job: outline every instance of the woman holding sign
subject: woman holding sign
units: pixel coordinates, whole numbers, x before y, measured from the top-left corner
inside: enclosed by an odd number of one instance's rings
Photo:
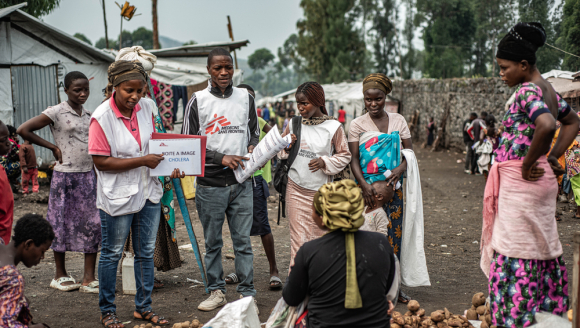
[[[324,184],[333,181],[333,176],[343,171],[350,162],[351,156],[344,131],[340,122],[329,116],[325,107],[325,97],[323,87],[316,82],[306,82],[298,87],[295,96],[298,109],[302,117],[300,133],[300,139],[295,146],[296,139],[293,135],[293,143],[280,153],[283,159],[288,156],[291,147],[300,147],[300,150],[288,172],[288,181],[286,198],[288,211],[291,240],[291,267],[294,262],[294,258],[298,250],[304,243],[317,238],[325,234],[327,230],[318,227],[312,218],[312,204],[315,193]],[[286,128],[282,136],[288,135],[292,129],[292,120]]]
[[[114,91],[109,99],[105,100],[94,112],[89,129],[89,153],[93,158],[98,178],[97,191],[97,204],[100,214],[102,229],[102,247],[98,270],[100,281],[99,302],[103,326],[111,328],[120,328],[125,327],[116,315],[115,298],[116,272],[126,239],[131,229],[133,236],[133,247],[135,251],[135,267],[136,289],[134,318],[149,321],[155,324],[166,324],[167,320],[153,312],[151,306],[151,295],[154,283],[154,267],[153,256],[161,209],[160,200],[163,194],[163,189],[158,178],[150,176],[150,169],[155,168],[163,159],[162,155],[149,154],[148,143],[154,128],[152,104],[141,97],[146,84],[146,74],[141,63],[126,61],[116,61],[108,68],[108,80]]]

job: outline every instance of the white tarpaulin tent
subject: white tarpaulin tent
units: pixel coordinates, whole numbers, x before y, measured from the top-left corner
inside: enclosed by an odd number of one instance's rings
[[[324,90],[327,110],[335,117],[338,117],[338,110],[341,105],[346,112],[346,121],[345,126],[347,131],[352,120],[362,114],[364,108],[363,91],[362,82],[344,82],[336,84],[322,84]],[[271,97],[267,97],[260,99],[256,104],[261,107],[267,103],[273,103],[279,101],[294,102],[294,95],[297,89],[293,89]],[[390,112],[398,112],[398,100],[391,97],[387,96],[387,100],[386,110]]]
[[[0,119],[7,124],[18,126],[27,120],[38,115],[49,106],[55,105],[67,99],[64,93],[64,76],[71,71],[81,71],[89,78],[91,95],[85,105],[86,110],[93,111],[103,100],[102,90],[107,86],[107,66],[114,61],[114,57],[68,34],[63,32],[20,10],[27,3],[22,3],[17,5],[0,9]],[[54,161],[51,151],[35,146],[37,155],[47,162]],[[45,139],[53,140],[48,127],[36,132]]]

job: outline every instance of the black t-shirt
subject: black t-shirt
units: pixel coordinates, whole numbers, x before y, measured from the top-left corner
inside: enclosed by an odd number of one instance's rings
[[[346,266],[345,233],[338,230],[306,243],[297,252],[294,264],[283,291],[283,297],[288,305],[297,306],[309,295],[307,323],[308,328],[336,327],[390,327],[390,318],[387,314],[388,305],[386,296],[393,282],[395,271],[395,266],[393,250],[386,236],[380,233],[361,231],[355,233],[355,245],[358,285],[362,300],[363,307],[359,309],[346,309],[344,305],[346,284]]]

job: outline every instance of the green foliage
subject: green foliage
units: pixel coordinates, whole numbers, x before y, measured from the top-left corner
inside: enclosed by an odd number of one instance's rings
[[[27,0],[27,6],[24,6],[21,10],[35,17],[38,17],[46,15],[50,13],[59,6],[61,0]],[[0,8],[8,7],[19,4],[25,1],[21,0],[0,0]]]
[[[92,43],[84,34],[80,33],[76,33],[72,36],[74,37],[81,40],[82,41],[89,44],[90,45],[92,45]]]
[[[477,27],[474,38],[473,48],[472,69],[471,74],[474,76],[480,76],[484,77],[491,76],[497,76],[499,72],[495,59],[495,55],[498,43],[501,39],[515,23],[515,4],[514,0],[472,0],[474,16]]]
[[[100,37],[102,38],[98,39],[94,46],[99,49],[104,49],[106,48],[106,44],[105,39],[104,37]],[[109,39],[109,48],[112,49],[117,49],[118,51],[118,42],[115,40]]]
[[[255,52],[248,57],[248,65],[254,70],[261,70],[267,67],[270,62],[275,59],[274,55],[266,48],[262,48],[255,50]]]
[[[193,40],[191,40],[182,44],[184,45],[182,46],[193,45],[197,44],[199,43]]]
[[[132,32],[125,30],[122,31],[122,48],[136,46],[141,46],[146,49],[153,49],[153,35],[152,31],[144,27],[140,27]],[[114,40],[109,39],[109,48],[114,49],[119,49],[119,36]],[[95,48],[104,49],[106,46],[104,38],[100,38],[95,44]]]
[[[132,42],[131,46],[141,46],[145,49],[153,49],[153,32],[150,30],[144,27],[139,27],[139,28],[132,32],[131,37]],[[123,44],[125,44],[125,34],[123,34]]]
[[[561,29],[561,33],[556,44],[566,51],[573,54],[580,55],[580,0],[566,0],[563,9],[563,17]],[[580,58],[565,54],[563,64],[563,69],[574,71],[580,71]]]
[[[363,76],[365,57],[365,46],[360,33],[355,26],[357,16],[355,10],[355,0],[302,0],[300,4],[303,10],[305,19],[298,21],[297,25],[298,31],[298,52],[305,61],[304,65],[306,73],[316,80],[321,83],[340,82],[346,80],[354,80]]]
[[[397,37],[396,25],[398,21],[398,10],[395,10],[396,0],[381,0],[381,6],[376,7],[378,8],[373,20],[373,31],[377,32],[373,45],[374,55],[376,64],[374,72],[383,73],[389,76],[397,76],[401,74],[400,70],[398,53],[397,48]]]
[[[556,1],[552,0],[518,0],[519,17],[519,21],[524,22],[540,22],[546,31],[547,43],[554,44],[556,40],[556,36],[553,22],[555,18],[550,16],[550,9],[554,7]],[[540,72],[544,73],[554,69],[559,69],[562,57],[562,53],[548,46],[543,46],[536,52],[537,60],[537,66]]]
[[[418,18],[415,22],[427,22],[423,32],[423,38],[425,47],[424,60],[424,69],[423,73],[433,78],[448,78],[465,76],[467,72],[466,68],[470,61],[473,38],[476,28],[472,7],[468,0],[417,0]]]

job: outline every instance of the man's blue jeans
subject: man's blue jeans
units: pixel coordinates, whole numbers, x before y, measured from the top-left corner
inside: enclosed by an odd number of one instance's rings
[[[222,234],[222,228],[226,216],[227,218],[235,254],[235,268],[240,280],[236,290],[244,296],[255,296],[256,292],[253,283],[253,254],[251,246],[250,234],[253,218],[253,189],[251,179],[243,183],[225,187],[210,187],[197,184],[196,193],[196,207],[203,227],[206,253],[205,258],[205,263],[208,282],[208,289],[211,291],[219,289],[226,293],[225,282],[223,278],[222,255],[221,257],[223,243]]]
[[[117,270],[129,232],[131,229],[134,254],[134,270],[136,286],[135,304],[136,310],[140,313],[151,310],[151,298],[154,282],[154,250],[161,212],[160,204],[155,204],[147,200],[145,206],[137,213],[119,216],[111,216],[103,211],[99,210],[102,227],[102,246],[98,269],[99,285],[99,304],[101,313],[116,312],[115,297]]]

